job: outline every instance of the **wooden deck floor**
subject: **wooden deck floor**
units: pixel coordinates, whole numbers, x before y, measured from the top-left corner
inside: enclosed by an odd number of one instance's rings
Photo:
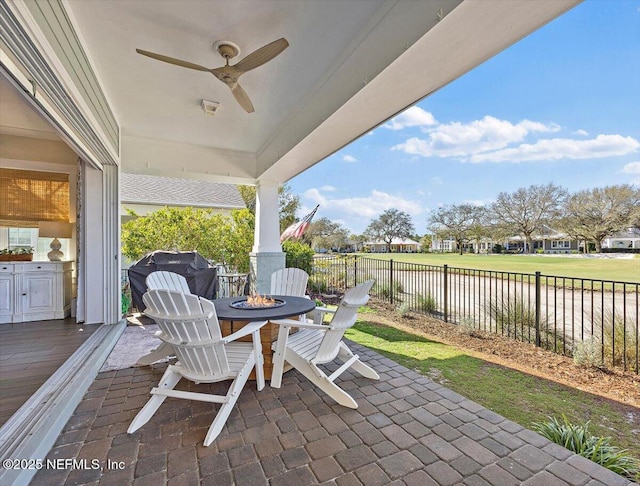
[[[74,317],[61,320],[54,320],[0,325],[0,426],[4,424],[26,401],[75,351],[99,326],[95,325],[77,325]]]

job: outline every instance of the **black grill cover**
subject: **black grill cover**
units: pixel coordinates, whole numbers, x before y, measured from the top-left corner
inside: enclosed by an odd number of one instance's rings
[[[169,271],[184,276],[192,293],[210,299],[214,299],[217,292],[216,268],[210,265],[206,259],[196,252],[178,252],[156,251],[145,256],[128,269],[129,278],[133,304],[141,313],[146,308],[141,298],[147,290],[146,277],[154,271]]]

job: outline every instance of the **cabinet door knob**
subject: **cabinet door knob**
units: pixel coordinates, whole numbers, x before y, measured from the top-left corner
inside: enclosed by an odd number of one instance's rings
[[[37,266],[37,269],[41,269],[42,267],[41,266]]]
[[[26,293],[22,293],[23,296],[26,296],[28,294]]]

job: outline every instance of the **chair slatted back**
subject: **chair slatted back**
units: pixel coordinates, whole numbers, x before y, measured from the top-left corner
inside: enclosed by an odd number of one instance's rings
[[[356,321],[358,308],[366,304],[369,299],[369,292],[375,280],[371,279],[360,284],[346,292],[341,301],[329,325],[333,329],[327,330],[313,362],[322,363],[333,360],[336,356],[338,352],[340,343],[346,330],[354,325]]]
[[[270,291],[272,295],[283,295],[304,297],[306,292],[309,275],[303,270],[296,268],[284,268],[273,273],[271,277],[271,286]]]
[[[195,376],[208,377],[224,375],[229,373],[229,366],[224,344],[220,342],[222,336],[214,305],[211,301],[191,294],[170,290],[156,289],[144,293],[143,300],[146,306],[145,314],[155,320],[162,332],[159,338],[172,346],[179,361],[188,372]]]
[[[148,290],[159,289],[174,290],[189,294],[191,293],[187,281],[184,276],[168,271],[155,271],[148,275],[145,282]]]

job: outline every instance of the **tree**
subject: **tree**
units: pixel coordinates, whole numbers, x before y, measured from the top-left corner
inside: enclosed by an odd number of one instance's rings
[[[526,248],[527,252],[533,252],[533,240],[532,235],[541,228],[543,224],[550,225],[555,224],[560,218],[562,214],[562,209],[567,193],[564,188],[549,183],[545,185],[533,185],[526,188],[521,188],[512,193],[501,192],[491,207],[492,218],[505,229],[522,236],[526,242]]]
[[[422,247],[422,251],[424,252],[431,249],[433,242],[433,235],[427,234],[425,235],[419,239],[419,241]]]
[[[378,219],[372,221],[365,231],[366,236],[374,240],[381,240],[386,244],[387,252],[391,252],[391,244],[394,238],[409,238],[415,231],[410,217],[407,213],[393,209],[389,209],[381,214]]]
[[[632,211],[630,215],[630,226],[631,228],[635,228],[636,230],[640,230],[640,204],[638,204]],[[640,191],[640,187],[639,187],[635,190]]]
[[[292,224],[297,221],[296,213],[300,206],[300,201],[299,196],[292,194],[290,188],[287,184],[279,186],[279,207],[280,229],[281,233]]]
[[[323,217],[311,223],[303,236],[303,240],[309,242],[313,248],[324,248],[328,249],[335,248],[339,250],[346,245],[349,235],[349,231],[343,227],[341,223],[333,222],[327,218]]]
[[[298,220],[295,215],[300,205],[299,196],[292,194],[290,188],[286,183],[278,187],[280,232],[281,233],[289,226]],[[249,211],[255,215],[256,203],[256,186],[238,185],[238,189]]]
[[[627,228],[633,227],[635,215],[640,205],[640,190],[630,185],[617,185],[580,191],[568,197],[565,207],[565,215],[561,222],[561,228],[574,238],[594,242],[598,253],[602,248],[602,241],[607,237]]]
[[[130,215],[136,217],[122,224],[122,253],[129,258],[136,260],[155,250],[178,251],[197,251],[208,260],[236,268],[240,271],[246,272],[249,268],[249,253],[253,244],[254,230],[254,216],[246,209],[232,211],[231,217],[213,213],[209,210],[190,208],[172,208],[166,207],[141,218],[133,211],[129,211]]]
[[[454,239],[460,254],[463,254],[464,244],[473,237],[480,238],[480,229],[483,225],[485,211],[485,207],[476,206],[469,204],[444,206],[432,212],[428,220],[434,232],[438,234],[443,234]]]
[[[351,234],[348,238],[354,246],[354,250],[357,251],[362,251],[367,240],[368,239],[366,235],[362,234],[359,235]]]

